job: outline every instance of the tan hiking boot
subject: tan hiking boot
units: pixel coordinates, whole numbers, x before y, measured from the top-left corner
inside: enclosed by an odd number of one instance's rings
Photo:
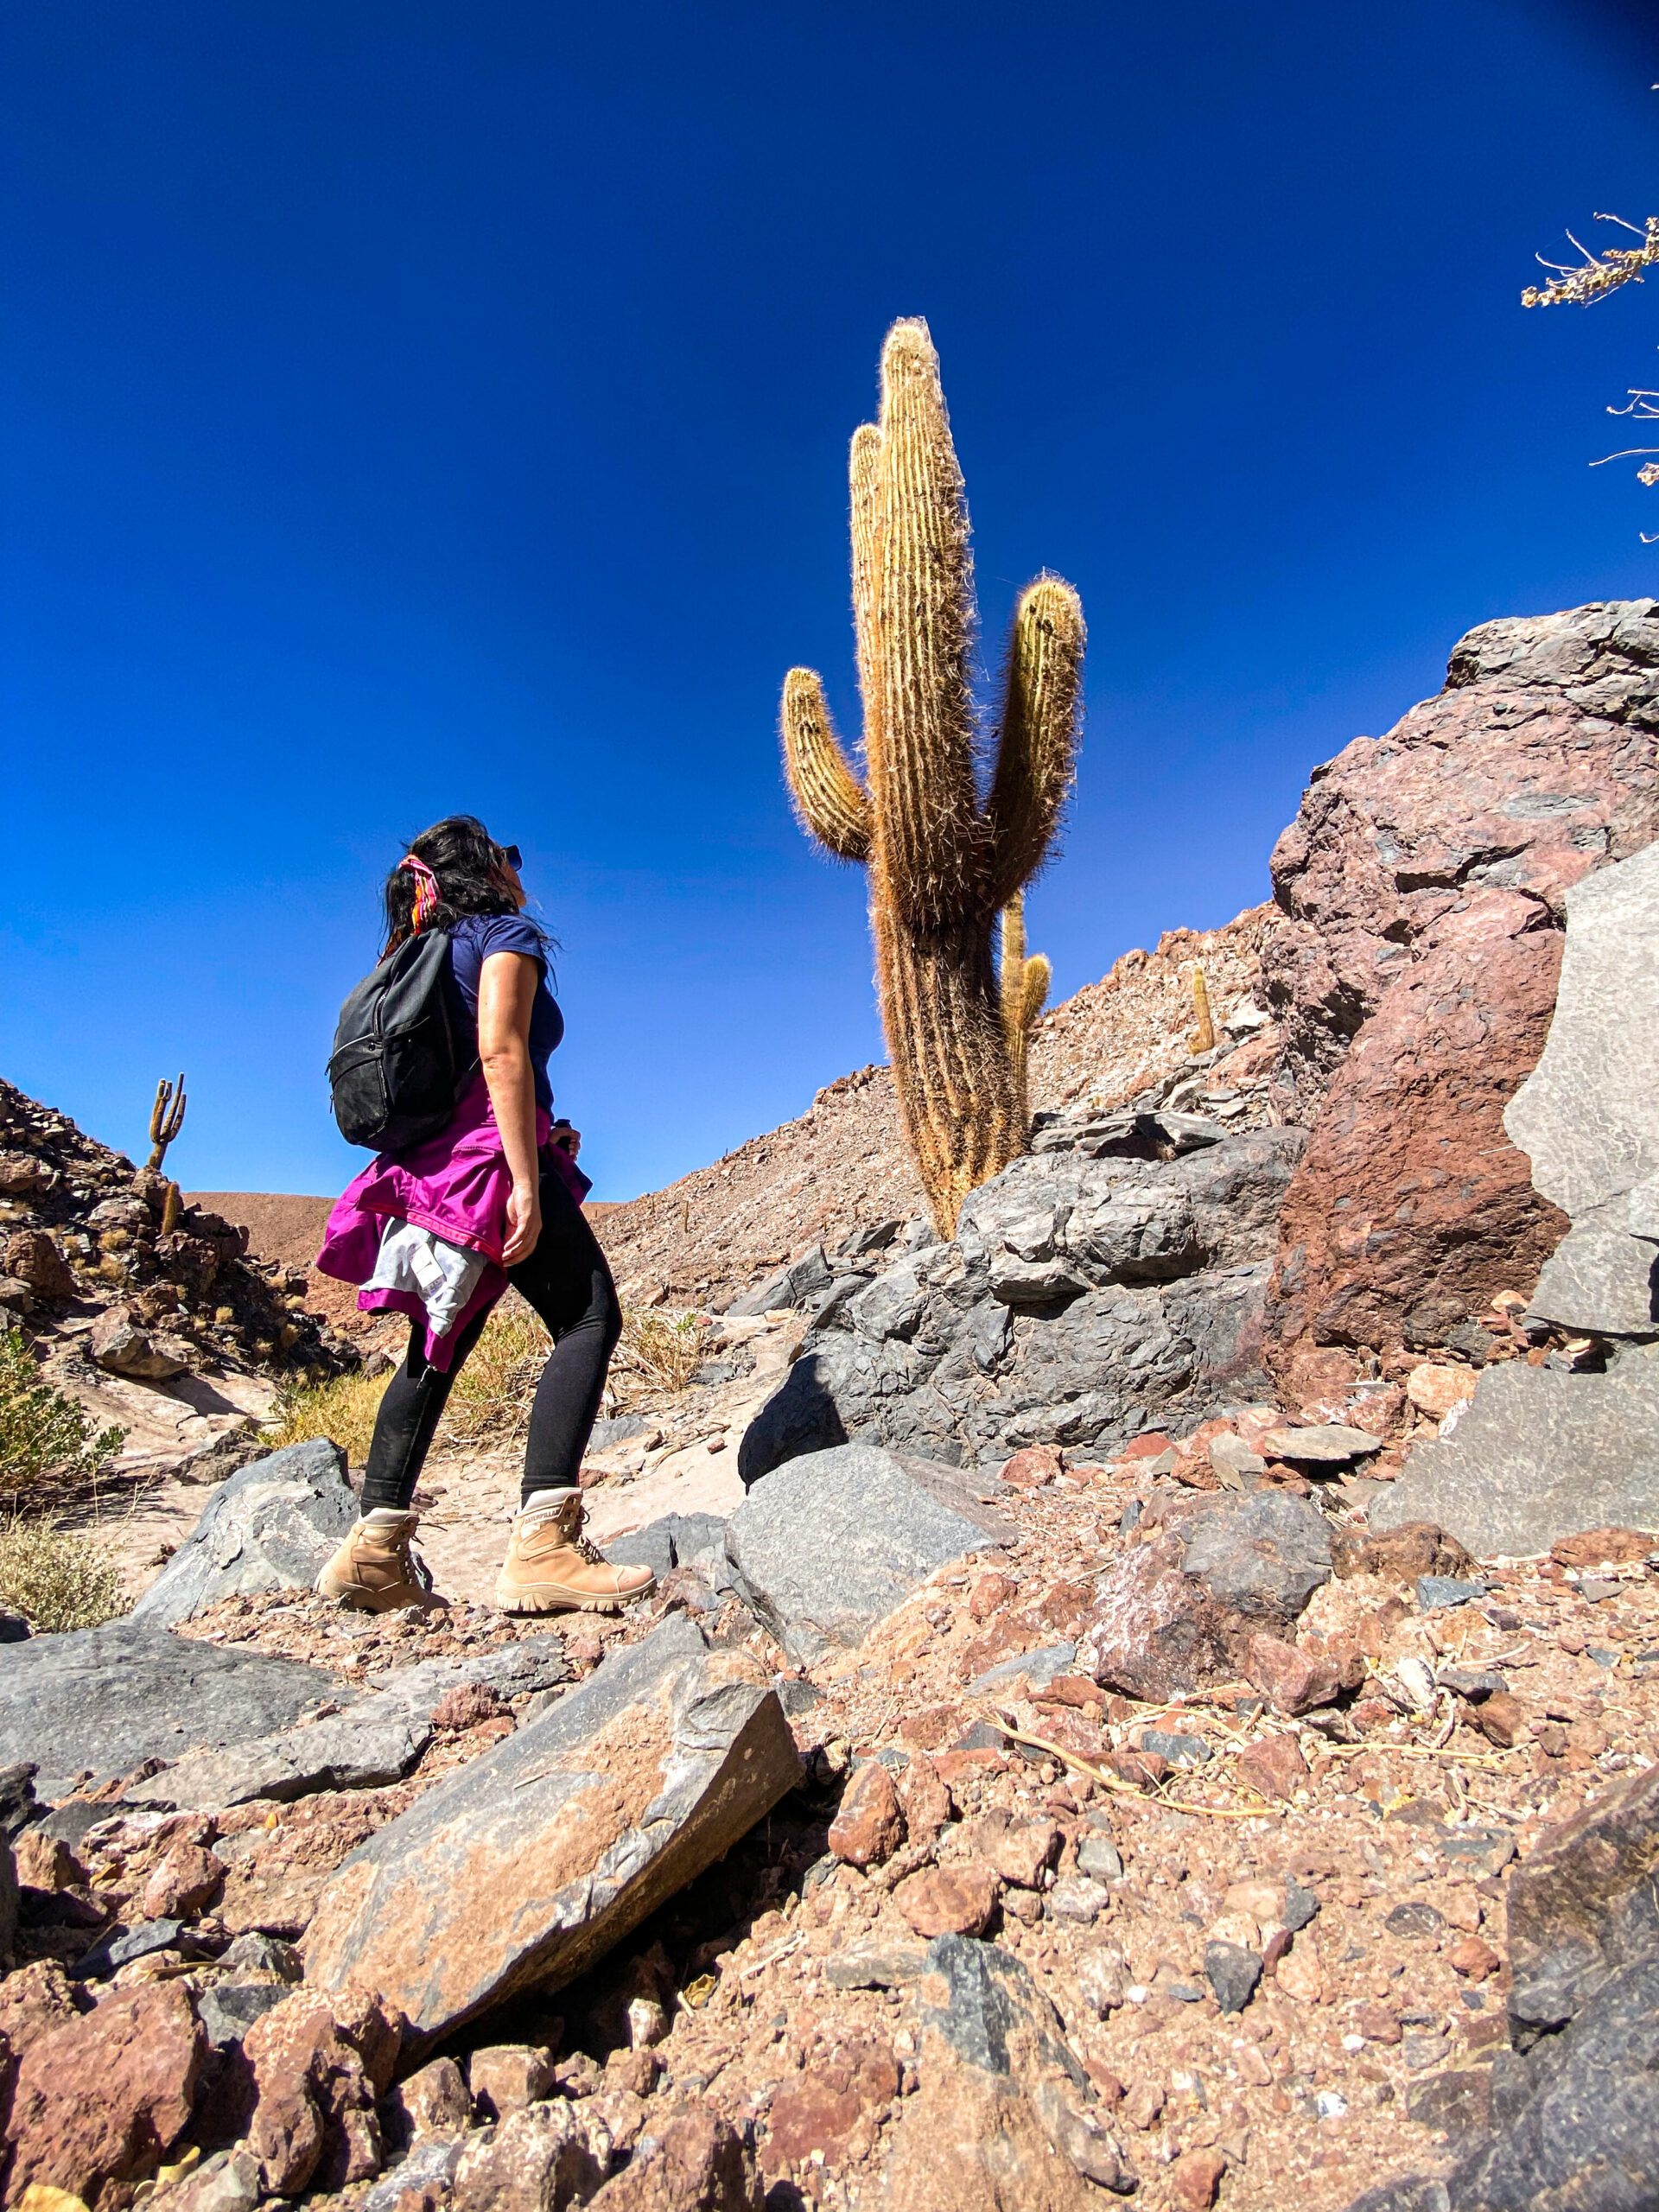
[[[496,1583],[496,1604],[506,1611],[542,1612],[569,1609],[612,1611],[652,1590],[656,1578],[647,1567],[612,1566],[582,1533],[584,1516],[581,1492],[546,1493],[547,1503],[533,1503],[514,1518],[506,1556]]]
[[[350,1607],[380,1613],[410,1607],[430,1609],[447,1607],[448,1602],[433,1589],[430,1572],[411,1548],[418,1516],[413,1513],[394,1514],[383,1510],[357,1521],[349,1535],[321,1573],[315,1586],[319,1593]]]

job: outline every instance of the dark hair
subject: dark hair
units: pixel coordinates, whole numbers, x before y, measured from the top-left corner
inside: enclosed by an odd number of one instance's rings
[[[436,879],[442,899],[423,918],[423,929],[449,928],[468,916],[512,914],[519,911],[499,880],[506,855],[476,817],[461,814],[437,822],[409,842],[407,852],[424,862]],[[400,865],[387,876],[384,893],[386,924],[385,951],[389,953],[410,936],[419,882],[414,872]],[[531,923],[546,944],[550,942],[537,923]]]

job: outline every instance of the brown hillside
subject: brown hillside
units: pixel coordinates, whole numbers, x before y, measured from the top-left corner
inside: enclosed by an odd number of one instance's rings
[[[316,1253],[333,1199],[305,1195],[218,1192],[187,1193],[186,1203],[208,1208],[249,1233],[249,1249],[262,1259],[292,1267],[309,1266]]]

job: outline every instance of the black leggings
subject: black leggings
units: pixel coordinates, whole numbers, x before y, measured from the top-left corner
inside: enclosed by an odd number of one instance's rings
[[[540,1180],[543,1230],[533,1252],[507,1270],[509,1280],[539,1316],[553,1337],[553,1347],[540,1377],[530,1419],[523,1483],[524,1498],[538,1490],[576,1485],[583,1453],[601,1404],[607,1364],[621,1331],[621,1313],[607,1262],[580,1207],[557,1170],[546,1168]],[[423,1357],[424,1323],[411,1322],[409,1353],[382,1397],[366,1468],[360,1509],[407,1509],[455,1376],[478,1341],[489,1316],[479,1314],[461,1334],[449,1371],[440,1372]]]

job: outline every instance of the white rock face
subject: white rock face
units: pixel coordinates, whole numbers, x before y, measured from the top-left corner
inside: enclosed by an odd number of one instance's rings
[[[1564,1327],[1619,1335],[1659,1332],[1653,1278],[1659,1234],[1659,1081],[1656,1081],[1656,1038],[1659,1036],[1659,842],[1630,859],[1588,877],[1567,893],[1567,931],[1555,1011],[1543,1056],[1504,1113],[1504,1129],[1531,1158],[1534,1187],[1571,1215],[1573,1226],[1543,1270],[1532,1310]]]

